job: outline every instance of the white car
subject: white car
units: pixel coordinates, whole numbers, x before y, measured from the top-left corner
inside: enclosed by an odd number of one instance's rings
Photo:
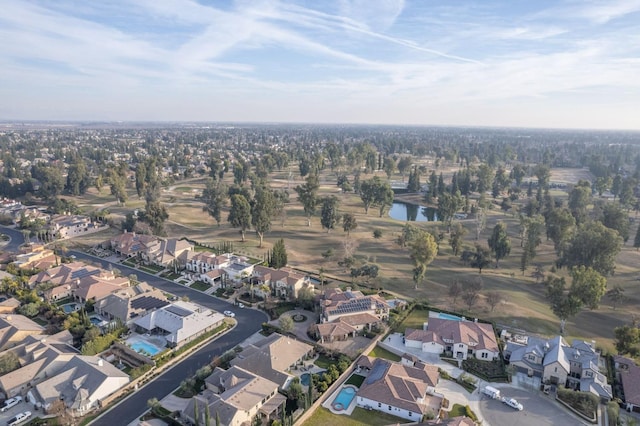
[[[4,412],[13,407],[22,401],[22,397],[21,396],[18,396],[5,400],[3,405],[0,409],[0,411]]]
[[[246,306],[242,303],[239,303],[238,306],[239,308],[243,308]]]
[[[27,420],[31,417],[32,413],[30,411],[27,411],[19,413],[17,415],[10,419],[7,423],[8,426],[12,426],[17,425]]]
[[[8,426],[12,426],[17,425],[27,420],[31,417],[32,413],[30,411],[27,411],[19,413],[17,415],[10,419],[7,423]]]
[[[508,398],[510,399],[504,399],[503,402],[507,405],[519,411],[522,411],[523,409],[523,405],[513,398]]]
[[[235,313],[234,313],[231,311],[228,310],[223,312],[225,316],[233,318],[235,317]]]

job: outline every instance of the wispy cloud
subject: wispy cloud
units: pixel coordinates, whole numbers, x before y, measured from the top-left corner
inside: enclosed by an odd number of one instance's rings
[[[206,5],[192,0],[123,0],[119,2],[97,2],[5,0],[0,18],[0,76],[7,84],[0,86],[0,95],[15,97],[20,91],[41,93],[43,103],[55,103],[56,99],[72,99],[79,116],[90,111],[91,117],[138,114],[143,104],[148,110],[148,118],[186,118],[190,112],[214,119],[220,114],[251,114],[237,119],[258,120],[280,114],[281,120],[304,113],[299,105],[311,105],[318,116],[352,120],[371,114],[371,120],[407,121],[415,111],[448,111],[448,105],[474,105],[465,115],[471,121],[484,114],[478,105],[537,105],[544,101],[560,106],[579,95],[582,102],[592,96],[595,102],[609,90],[613,97],[626,94],[616,115],[627,117],[631,93],[640,95],[640,84],[637,78],[640,38],[637,22],[640,0],[580,1],[568,0],[546,9],[531,3],[523,6],[500,0],[455,3],[390,0],[342,0],[336,3],[265,0]],[[7,117],[30,117],[29,111],[37,111],[32,96],[23,96],[0,112]],[[226,100],[236,106],[221,110],[207,103],[209,99]],[[137,99],[112,110],[125,97]],[[92,104],[92,97],[98,97],[104,102]],[[379,112],[389,104],[389,114]]]

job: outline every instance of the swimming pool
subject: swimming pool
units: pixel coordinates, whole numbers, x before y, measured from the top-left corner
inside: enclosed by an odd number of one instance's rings
[[[161,350],[162,349],[156,347],[156,346],[144,341],[136,341],[138,342],[131,343],[131,347],[137,352],[141,353],[142,352],[147,354],[153,356],[160,352]]]
[[[462,321],[462,318],[451,314],[441,313],[443,312],[439,313],[438,314],[438,318],[443,319],[457,321]]]
[[[81,306],[80,304],[76,303],[69,303],[61,306],[64,312],[68,314],[80,310]]]
[[[310,373],[305,373],[300,376],[300,383],[305,386],[307,386],[309,385],[311,376]]]
[[[90,317],[89,319],[91,323],[97,326],[99,326],[103,321],[103,320],[97,317]]]
[[[355,397],[356,389],[352,386],[344,386],[335,398],[332,404],[332,408],[337,411],[342,411],[348,408],[351,403]]]

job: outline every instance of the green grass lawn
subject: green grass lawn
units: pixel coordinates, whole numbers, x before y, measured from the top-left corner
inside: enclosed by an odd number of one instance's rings
[[[201,291],[205,291],[210,288],[211,288],[211,285],[202,281],[195,281],[190,287],[197,290]]]
[[[450,418],[454,417],[465,416],[465,407],[462,405],[458,404],[454,404],[450,412],[449,411],[449,416]]]
[[[387,360],[394,361],[400,361],[401,357],[379,346],[377,346],[370,352],[369,352],[368,356],[387,359]]]
[[[355,386],[359,388],[362,384],[365,379],[365,377],[360,375],[354,374],[353,373],[345,383],[346,384],[350,384]]]
[[[333,424],[343,426],[381,426],[402,423],[408,423],[407,420],[374,410],[369,411],[358,407],[355,408],[351,416],[333,414],[327,409],[320,407],[314,413],[307,421],[303,423],[303,426],[323,426]]]
[[[314,363],[317,366],[324,369],[328,369],[329,366],[335,363],[335,362],[336,361],[321,354],[320,354]]]
[[[398,327],[397,331],[404,333],[406,328],[422,329],[424,324],[428,319],[428,310],[415,308]]]

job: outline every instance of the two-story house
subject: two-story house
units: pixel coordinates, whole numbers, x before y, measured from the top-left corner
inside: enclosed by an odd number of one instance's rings
[[[579,340],[574,340],[570,346],[560,335],[550,339],[529,337],[523,341],[509,341],[506,346],[504,355],[511,365],[515,366],[518,372],[524,373],[530,376],[539,377],[544,383],[557,384],[578,390],[594,393],[602,399],[607,401],[612,398],[612,390],[604,374],[600,373],[600,355],[595,349],[594,344]]]
[[[436,312],[430,312],[428,321],[421,330],[408,328],[405,331],[405,346],[409,348],[418,348],[424,352],[441,354],[449,351],[453,357],[464,360],[471,356],[481,360],[497,360],[500,354],[497,340],[492,324],[475,321],[470,321],[463,318],[455,319],[447,318]]]
[[[262,284],[268,286],[271,294],[278,298],[286,300],[295,300],[298,296],[300,291],[305,288],[314,291],[314,286],[308,276],[304,275],[289,268],[274,269],[266,266],[256,265],[253,269],[251,279],[254,285],[255,292],[262,297],[266,296],[261,288]]]

